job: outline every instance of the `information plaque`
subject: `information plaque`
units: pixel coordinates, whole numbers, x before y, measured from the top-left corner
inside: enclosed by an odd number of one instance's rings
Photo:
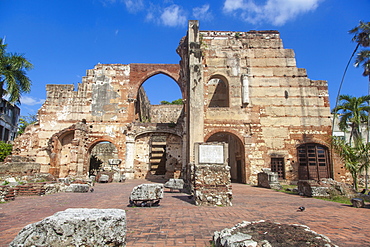
[[[224,154],[223,145],[199,145],[199,163],[208,164],[223,164],[224,162]]]

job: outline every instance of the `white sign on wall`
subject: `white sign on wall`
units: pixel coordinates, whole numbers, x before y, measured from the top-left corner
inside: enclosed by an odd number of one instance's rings
[[[199,145],[199,163],[214,164],[223,164],[224,162],[224,154],[223,145]]]

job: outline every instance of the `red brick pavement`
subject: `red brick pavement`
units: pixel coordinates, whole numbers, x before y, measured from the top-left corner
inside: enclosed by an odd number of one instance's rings
[[[354,208],[346,205],[281,193],[266,189],[240,184],[233,184],[233,192],[234,198],[232,207],[198,207],[190,203],[186,194],[180,193],[171,193],[166,190],[164,199],[162,199],[159,207],[145,208],[136,207],[132,208],[127,207],[129,194],[135,185],[149,182],[144,180],[132,180],[125,183],[96,184],[94,193],[61,193],[39,197],[18,197],[13,201],[0,205],[0,246],[7,246],[21,229],[26,225],[40,220],[57,212],[70,208],[116,208],[125,209],[127,213],[127,246],[197,246],[208,247],[214,231],[233,226],[242,221],[270,220],[275,222],[303,224],[308,226],[313,230],[328,237],[336,244],[341,247],[370,246],[370,208],[368,204],[366,208]],[[303,205],[307,209],[303,212],[297,212],[297,208]]]

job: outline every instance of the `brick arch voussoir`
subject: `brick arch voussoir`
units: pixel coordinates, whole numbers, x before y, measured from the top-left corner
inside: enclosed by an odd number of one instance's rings
[[[143,131],[136,134],[134,138],[135,140],[139,138],[139,137],[144,135],[147,134],[157,134],[159,133],[164,134],[168,134],[177,136],[181,138],[183,137],[181,136],[174,131],[153,131],[147,130],[149,131]]]
[[[180,89],[183,95],[185,90],[179,81],[180,75],[180,66],[177,64],[131,64],[130,73],[130,83],[133,87],[134,91],[135,89],[134,95],[137,95],[137,92],[143,83],[151,77],[160,74],[166,75],[167,76],[174,80],[180,88]]]
[[[235,137],[239,139],[239,140],[244,146],[244,142],[242,137],[237,131],[231,130],[216,130],[218,129],[214,130],[210,132],[205,136],[204,140],[206,141],[213,135],[219,133],[226,133],[234,135]]]
[[[97,138],[92,141],[91,140],[88,144],[87,142],[87,154],[90,154],[92,150],[98,143],[105,142],[109,142],[113,144],[116,148],[118,151],[118,146],[114,139],[108,136],[105,136]]]

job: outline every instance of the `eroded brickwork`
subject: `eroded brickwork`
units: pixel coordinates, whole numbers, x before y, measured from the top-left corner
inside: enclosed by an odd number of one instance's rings
[[[194,143],[199,142],[227,142],[229,146],[229,161],[231,180],[246,183],[256,183],[258,174],[262,168],[278,169],[283,179],[289,181],[306,177],[333,177],[338,180],[345,177],[344,171],[336,157],[332,159],[327,140],[331,133],[330,113],[327,82],[310,80],[305,70],[297,67],[293,50],[284,48],[278,31],[227,32],[215,31],[200,31],[198,21],[190,21],[187,35],[181,39],[177,52],[181,56],[180,64],[99,64],[89,70],[76,89],[71,85],[47,85],[47,99],[38,113],[39,122],[31,127],[15,141],[14,154],[33,158],[41,166],[40,171],[50,173],[57,177],[84,177],[88,176],[90,151],[100,142],[111,142],[117,149],[117,158],[122,160],[119,172],[129,178],[141,178],[158,175],[164,178],[179,177],[190,178],[189,166],[194,163]],[[140,87],[148,78],[160,73],[169,76],[179,85],[185,106],[150,106]],[[317,171],[310,170],[310,153],[312,149],[315,154]]]

